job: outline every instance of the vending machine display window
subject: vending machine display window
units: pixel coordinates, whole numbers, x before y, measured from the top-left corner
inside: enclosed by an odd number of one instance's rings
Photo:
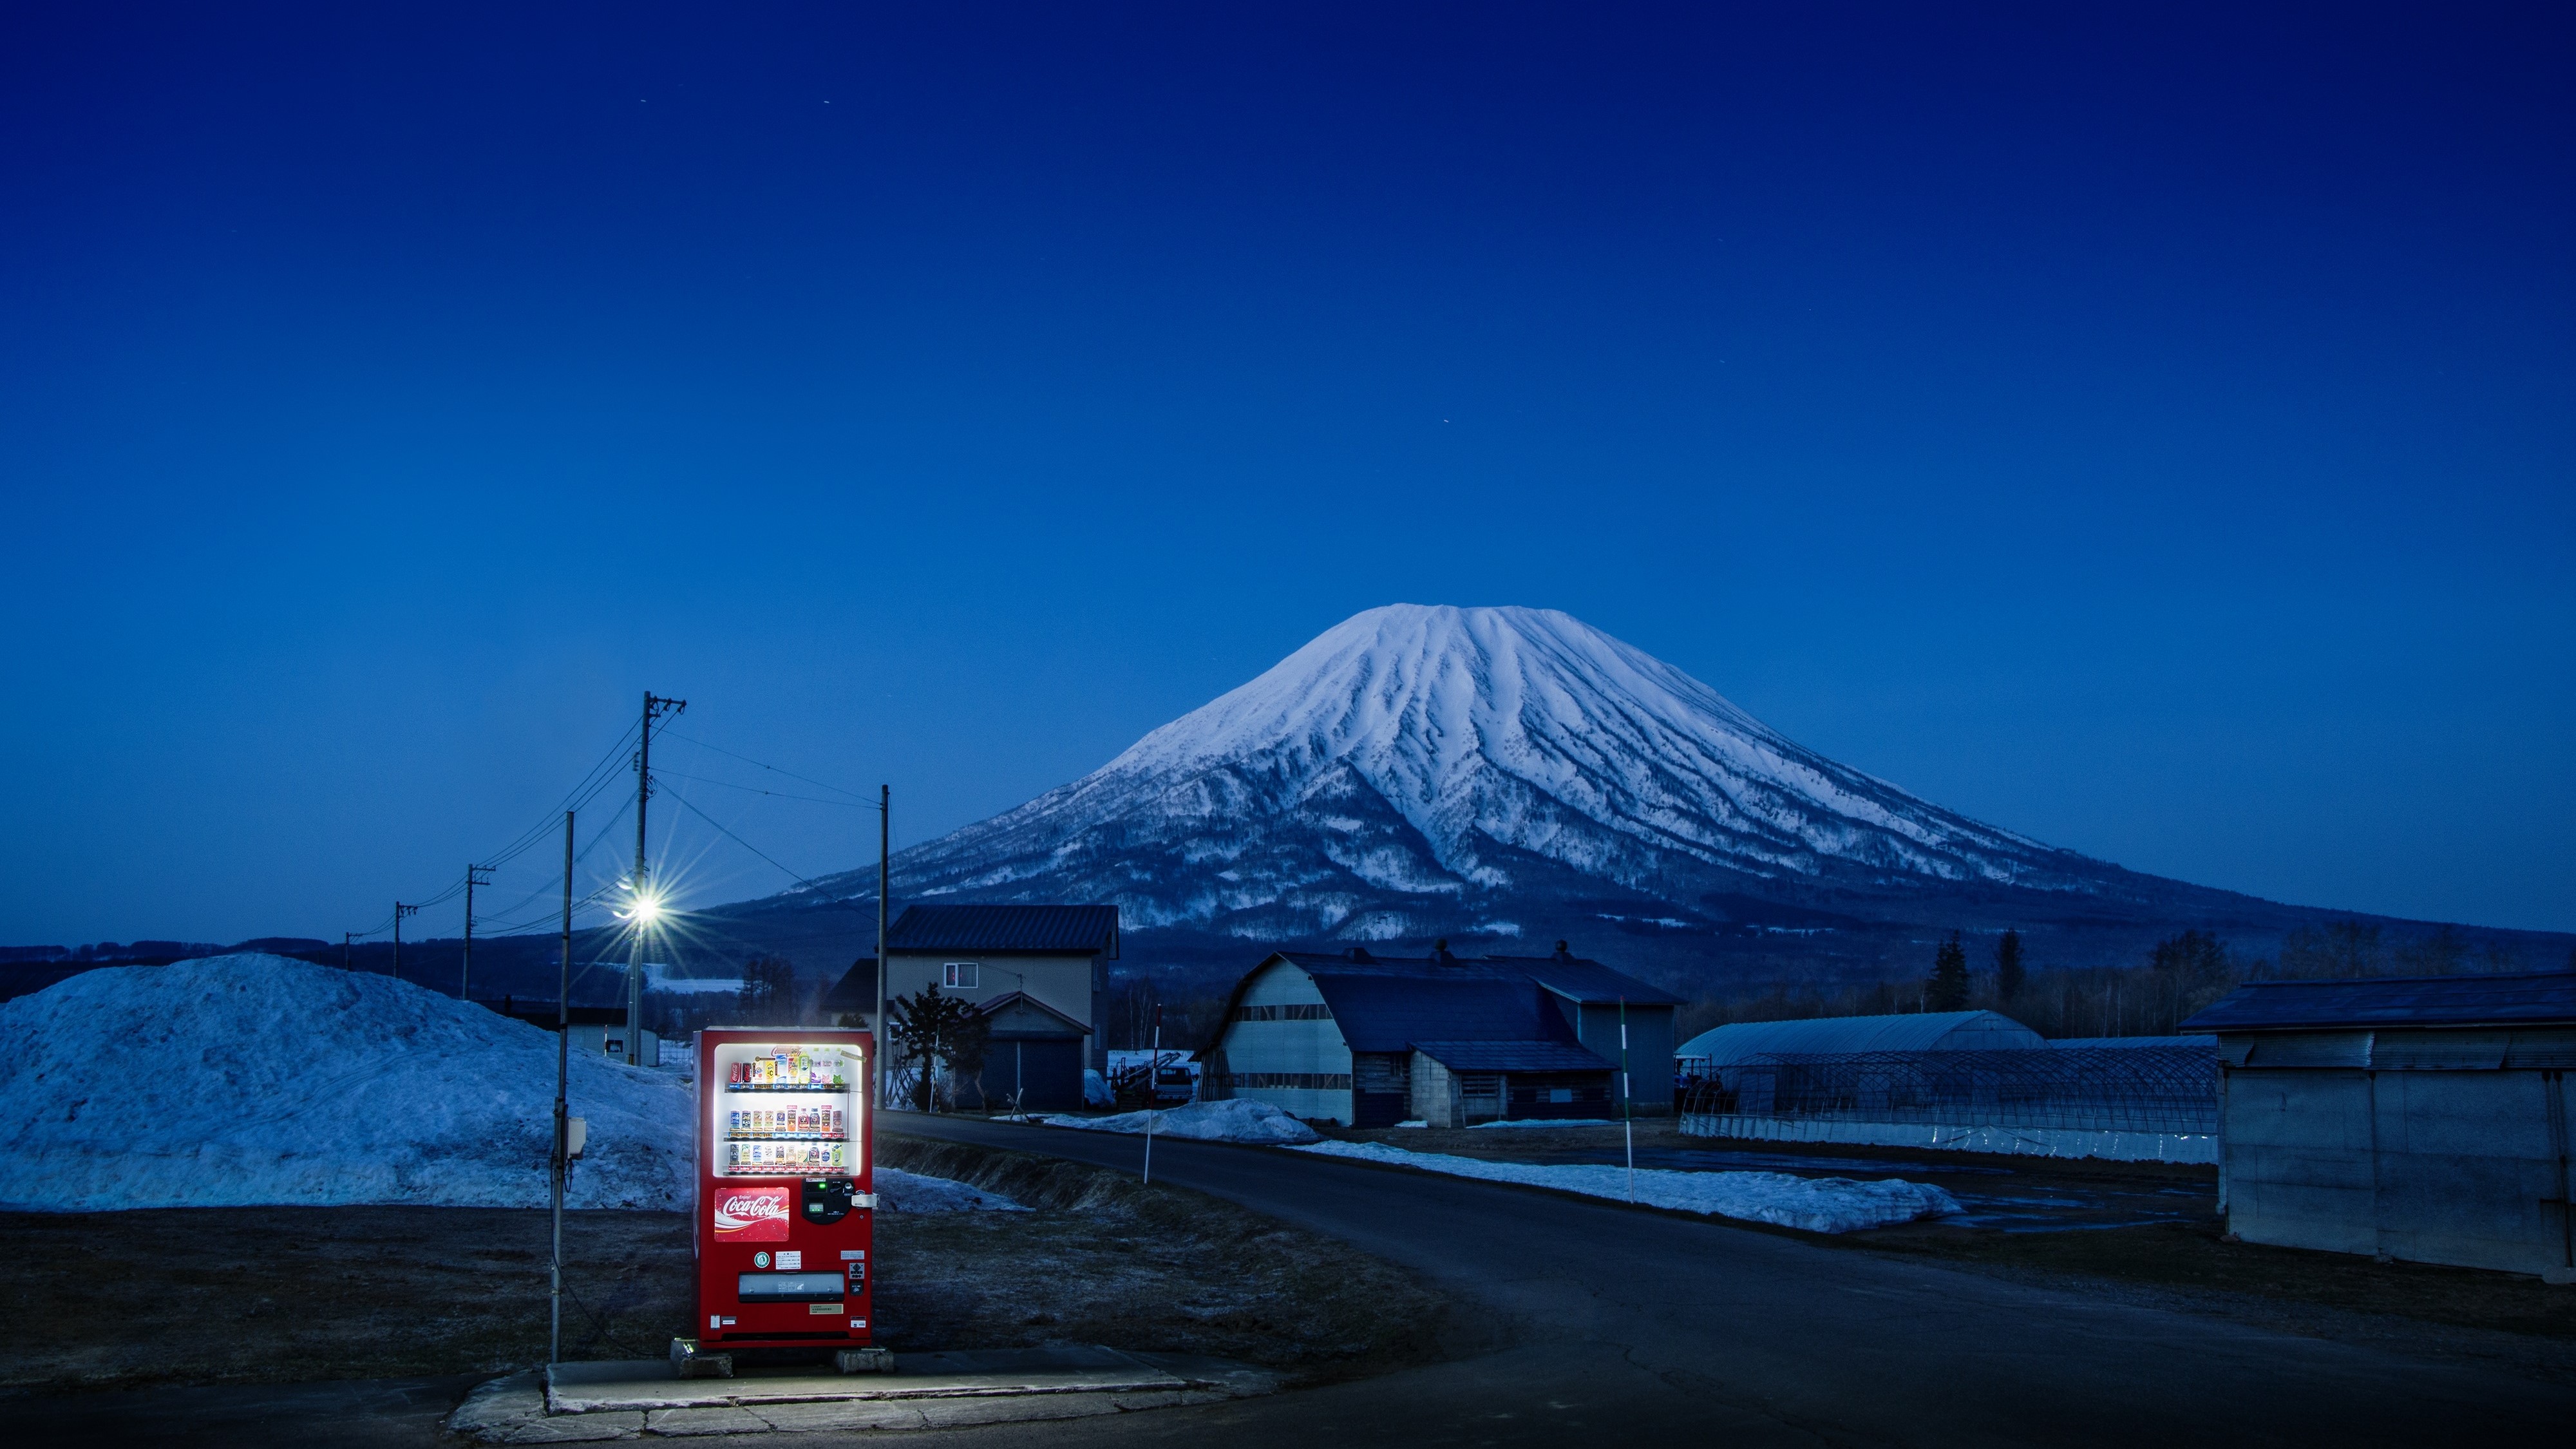
[[[712,1028],[699,1034],[696,1053],[698,1101],[698,1346],[708,1351],[743,1349],[872,1350],[869,1267],[874,1202],[866,1084],[873,1041],[865,1032],[811,1028]]]
[[[726,1178],[767,1178],[852,1175],[855,1158],[852,1148],[863,1133],[864,1101],[859,1053],[853,1048],[822,1042],[748,1042],[714,1047],[711,1130],[718,1152],[711,1174]]]

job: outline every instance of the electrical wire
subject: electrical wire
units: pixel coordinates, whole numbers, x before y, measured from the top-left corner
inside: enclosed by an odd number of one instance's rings
[[[815,882],[778,862],[705,813],[674,790],[666,789],[665,793],[724,835],[800,884],[814,887]]]
[[[652,772],[654,779],[677,778],[778,798],[829,804],[841,808],[876,808],[874,801],[864,804],[762,789],[707,777],[702,777],[656,767]]]
[[[852,797],[854,801],[875,809],[879,802],[855,791],[777,767],[674,731],[665,731],[687,742],[757,767],[787,776],[802,782]]]

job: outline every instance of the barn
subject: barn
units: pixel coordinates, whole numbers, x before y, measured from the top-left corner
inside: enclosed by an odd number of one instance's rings
[[[1301,1117],[1369,1128],[1414,1119],[1437,1125],[1470,1125],[1494,1119],[1596,1119],[1618,1115],[1623,1107],[1618,1071],[1623,1017],[1637,1115],[1671,1112],[1672,1019],[1678,998],[1566,949],[1547,957],[1457,957],[1441,941],[1427,958],[1380,957],[1361,947],[1331,954],[1284,952],[1267,957],[1234,987],[1215,1040],[1199,1052],[1203,1097],[1261,1100]]]
[[[2186,1030],[2217,1034],[2221,1063],[2221,1196],[2230,1231],[2246,1241],[2536,1274],[2552,1282],[2576,1283],[2576,1224],[2571,1224],[2570,1071],[2576,1068],[2576,972],[2249,983],[2184,1024]]]

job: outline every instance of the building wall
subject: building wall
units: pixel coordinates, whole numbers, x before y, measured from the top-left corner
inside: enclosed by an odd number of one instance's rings
[[[978,956],[971,953],[925,953],[889,950],[886,977],[887,999],[912,995],[942,981],[945,965],[952,962],[972,962],[979,967],[979,985],[969,991],[943,987],[943,993],[978,1004],[1019,990],[1093,1029],[1086,1055],[1086,1065],[1100,1069],[1099,1053],[1105,1048],[1099,1009],[1101,999],[1096,979],[1101,970],[1090,956]]]
[[[2222,1191],[2230,1229],[2249,1241],[2519,1272],[2564,1272],[2573,1267],[2566,1212],[2569,1118],[2576,1110],[2565,1068],[2422,1068],[2298,1063],[2332,1054],[2369,1061],[2369,1033],[2349,1037],[2258,1038],[2223,1079]],[[2549,1052],[2576,1060],[2576,1033],[2563,1052]]]
[[[1353,1114],[1351,1125],[1364,1128],[1391,1126],[1410,1117],[1410,1058],[1414,1053],[1353,1053]]]
[[[1225,1095],[1269,1103],[1297,1117],[1354,1123],[1353,1057],[1311,976],[1291,963],[1275,961],[1260,970],[1238,1000],[1238,1019],[1226,1023],[1216,1055]],[[1306,1009],[1294,1016],[1279,1015],[1264,1019],[1240,1019],[1245,1012],[1291,1007]]]
[[[1464,1125],[1460,1116],[1459,1085],[1454,1074],[1447,1067],[1417,1050],[1411,1056],[1409,1080],[1412,1118],[1425,1121],[1431,1127],[1452,1128]]]
[[[1631,1005],[1627,1008],[1628,1058],[1636,1100],[1634,1110],[1636,1116],[1670,1115],[1673,1111],[1674,1041],[1674,1011],[1672,1007]],[[1620,1009],[1617,1004],[1585,1004],[1579,1007],[1559,999],[1583,1046],[1613,1065],[1612,1109],[1619,1107],[1617,1067],[1620,1060]]]
[[[1021,1092],[1021,1106],[1028,1111],[1079,1111],[1083,1106],[1084,1040],[1068,1036],[993,1039],[979,1077],[983,1103],[998,1106],[1010,1100],[1015,1090]]]

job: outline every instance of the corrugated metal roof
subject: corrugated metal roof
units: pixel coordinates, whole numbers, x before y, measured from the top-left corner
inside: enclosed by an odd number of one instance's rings
[[[1468,1041],[1570,1041],[1574,1038],[1562,1015],[1527,979],[1435,979],[1345,974],[1311,973],[1350,1049],[1359,1052],[1402,1052],[1421,1040]]]
[[[1591,959],[1567,956],[1451,958],[1378,957],[1371,954],[1283,952],[1284,956],[1317,977],[1374,977],[1439,981],[1486,980],[1535,983],[1561,995],[1583,1002],[1612,1002],[1624,997],[1632,1006],[1679,1006],[1680,998]]]
[[[908,906],[887,932],[887,951],[954,952],[965,954],[1094,954],[1115,949],[1119,925],[1118,908],[1113,905],[942,904]]]
[[[1812,1019],[1732,1024],[1703,1033],[1675,1050],[1678,1057],[1706,1058],[1710,1066],[1725,1066],[1761,1054],[1840,1054],[1889,1051],[2043,1048],[2047,1043],[2036,1031],[1992,1011],[1977,1011]]]
[[[1429,1041],[1413,1043],[1415,1049],[1455,1071],[1519,1073],[1606,1072],[1613,1068],[1609,1062],[1582,1047],[1557,1042]]]
[[[1339,953],[1281,952],[1263,962],[1285,959],[1311,976],[1351,1051],[1403,1053],[1422,1040],[1574,1044],[1577,1038],[1549,991],[1581,1002],[1614,1001],[1623,994],[1634,1007],[1670,1008],[1678,999],[1597,962],[1568,956],[1541,958],[1381,958],[1356,948]],[[1244,991],[1259,972],[1257,968],[1238,982],[1223,1019],[1230,1021]],[[1226,1028],[1220,1024],[1217,1037],[1200,1050],[1212,1050]]]
[[[2250,982],[2182,1024],[2188,1031],[2219,1032],[2266,1030],[2348,1030],[2387,1026],[2444,1026],[2576,1024],[2576,971],[2410,978]]]
[[[875,1010],[876,964],[875,957],[865,957],[857,960],[826,994],[821,1004],[823,1011],[834,1013],[852,1011],[871,1013]]]
[[[1562,956],[1526,958],[1493,956],[1486,959],[1521,971],[1552,992],[1580,1002],[1608,1004],[1624,999],[1630,1005],[1681,1005],[1679,997],[1628,976],[1594,960]]]

